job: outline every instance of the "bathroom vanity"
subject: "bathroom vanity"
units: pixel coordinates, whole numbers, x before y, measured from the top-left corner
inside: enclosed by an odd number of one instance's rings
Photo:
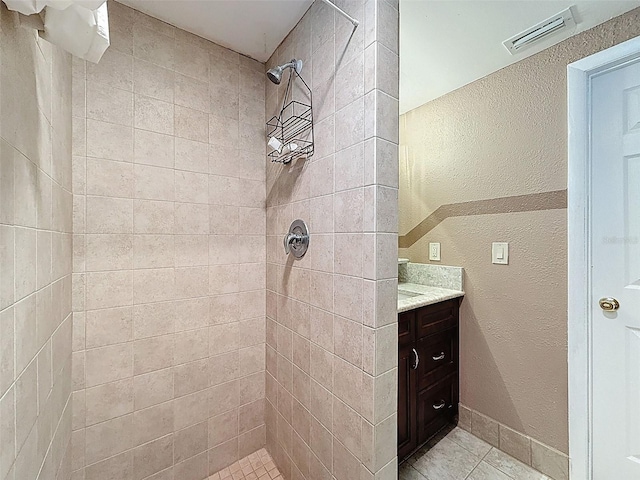
[[[402,266],[399,273],[398,306],[398,461],[402,462],[448,424],[454,422],[458,411],[458,396],[459,308],[464,293],[462,289],[462,268],[414,264],[408,264],[409,270],[414,266],[423,274],[429,270],[437,275],[403,278]],[[460,279],[459,283],[442,281],[442,276],[432,269],[457,269],[453,272],[445,271]],[[447,287],[419,284],[413,281],[439,283]]]

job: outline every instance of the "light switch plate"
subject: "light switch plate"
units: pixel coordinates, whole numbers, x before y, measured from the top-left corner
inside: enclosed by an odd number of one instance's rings
[[[440,243],[429,243],[429,260],[436,261],[440,261],[441,259],[440,251],[441,249]]]
[[[492,242],[492,263],[495,264],[507,265],[509,262],[509,244],[506,242]]]

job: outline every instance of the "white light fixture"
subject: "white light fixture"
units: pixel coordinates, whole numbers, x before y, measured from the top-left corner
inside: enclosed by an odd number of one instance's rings
[[[512,55],[516,54],[531,47],[540,41],[561,32],[565,33],[563,39],[568,37],[572,29],[577,25],[570,7],[561,12],[508,39],[502,43]]]

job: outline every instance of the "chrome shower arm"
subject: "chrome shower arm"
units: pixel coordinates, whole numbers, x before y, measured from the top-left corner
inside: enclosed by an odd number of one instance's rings
[[[354,25],[354,29],[358,27],[359,23],[359,21],[353,18],[340,8],[329,0],[323,0],[325,3],[333,8],[340,14],[346,18]]]

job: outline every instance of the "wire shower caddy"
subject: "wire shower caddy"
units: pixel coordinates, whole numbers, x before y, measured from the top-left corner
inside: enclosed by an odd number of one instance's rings
[[[295,68],[291,68],[289,77],[283,100],[283,104],[279,114],[271,118],[266,124],[267,138],[275,137],[284,148],[290,148],[294,144],[298,147],[293,150],[282,153],[277,150],[270,151],[267,156],[274,162],[286,164],[297,158],[310,158],[314,152],[314,136],[313,125],[312,92],[307,84]],[[293,99],[286,103],[292,96],[292,86],[296,78],[300,80],[305,89],[305,94],[308,95],[309,104]]]

